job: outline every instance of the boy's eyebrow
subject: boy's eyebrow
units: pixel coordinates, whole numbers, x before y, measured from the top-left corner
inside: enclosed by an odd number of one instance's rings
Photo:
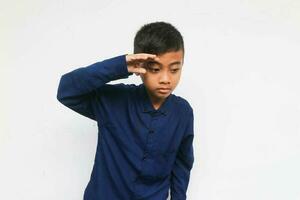
[[[169,66],[181,64],[181,61],[175,61],[171,63],[170,62]],[[161,65],[163,64],[157,61],[149,61],[149,63],[153,63]]]

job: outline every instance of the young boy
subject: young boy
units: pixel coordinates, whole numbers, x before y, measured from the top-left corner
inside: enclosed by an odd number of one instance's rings
[[[63,104],[78,113],[96,121],[98,125],[98,143],[92,173],[84,193],[84,200],[133,200],[137,199],[150,200],[166,200],[170,189],[171,200],[185,200],[191,171],[194,162],[193,147],[193,110],[189,103],[183,98],[172,94],[180,79],[184,57],[184,42],[180,33],[171,23],[161,22],[154,22],[142,26],[134,38],[134,54],[125,54],[101,61],[88,66],[79,68],[63,75],[60,80],[57,95],[57,99]],[[139,85],[131,84],[108,84],[109,81],[126,78],[134,73],[140,77],[143,83]]]

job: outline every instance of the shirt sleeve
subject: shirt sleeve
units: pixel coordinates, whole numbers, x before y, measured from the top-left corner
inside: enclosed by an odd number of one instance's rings
[[[96,120],[96,117],[93,110],[92,105],[92,100],[96,94],[96,90],[98,90],[105,86],[108,82],[119,79],[123,78],[127,78],[128,76],[134,74],[128,72],[126,60],[126,54],[125,54],[94,63],[88,66],[79,68],[65,74],[61,76],[57,92],[57,98],[59,102],[76,112],[91,119]]]
[[[193,166],[194,160],[193,146],[194,130],[194,122],[193,111],[192,111],[189,117],[189,119],[187,127],[176,158],[171,174],[171,183],[170,188],[171,200],[186,200],[186,194],[189,182],[190,176],[190,172]]]

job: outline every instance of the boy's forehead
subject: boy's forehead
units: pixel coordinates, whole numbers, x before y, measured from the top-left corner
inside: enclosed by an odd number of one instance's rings
[[[182,65],[182,61],[180,60],[172,60],[164,62],[160,61],[148,61],[148,63],[153,64],[157,64],[162,66],[166,65],[169,66],[178,65]]]
[[[183,51],[181,50],[177,50],[179,51],[170,51],[163,53],[157,54],[158,57],[163,58],[182,58],[183,56]]]
[[[161,54],[157,55],[159,59],[160,60],[154,61],[153,62],[155,63],[169,65],[182,64],[183,60],[183,52],[181,51],[171,51],[173,52],[168,52]]]

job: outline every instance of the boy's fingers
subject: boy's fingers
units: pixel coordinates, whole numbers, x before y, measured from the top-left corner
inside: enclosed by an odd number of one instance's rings
[[[137,57],[142,59],[153,58],[157,56],[154,54],[141,53],[139,54],[135,54]]]
[[[129,70],[132,72],[142,74],[144,74],[148,71],[144,68],[147,67],[143,64],[149,60],[154,60],[159,62],[159,57],[157,55],[153,54],[141,53],[137,53],[139,54],[133,54],[126,56],[127,65],[130,66],[132,66],[132,69]]]
[[[146,69],[143,68],[139,68],[139,73],[145,74],[146,73]]]
[[[134,73],[145,74],[146,73],[146,69],[142,68],[135,68],[134,71]]]
[[[150,59],[157,59],[158,57],[154,54],[149,54],[142,53],[138,54],[134,54],[130,57],[130,61],[142,61]]]

